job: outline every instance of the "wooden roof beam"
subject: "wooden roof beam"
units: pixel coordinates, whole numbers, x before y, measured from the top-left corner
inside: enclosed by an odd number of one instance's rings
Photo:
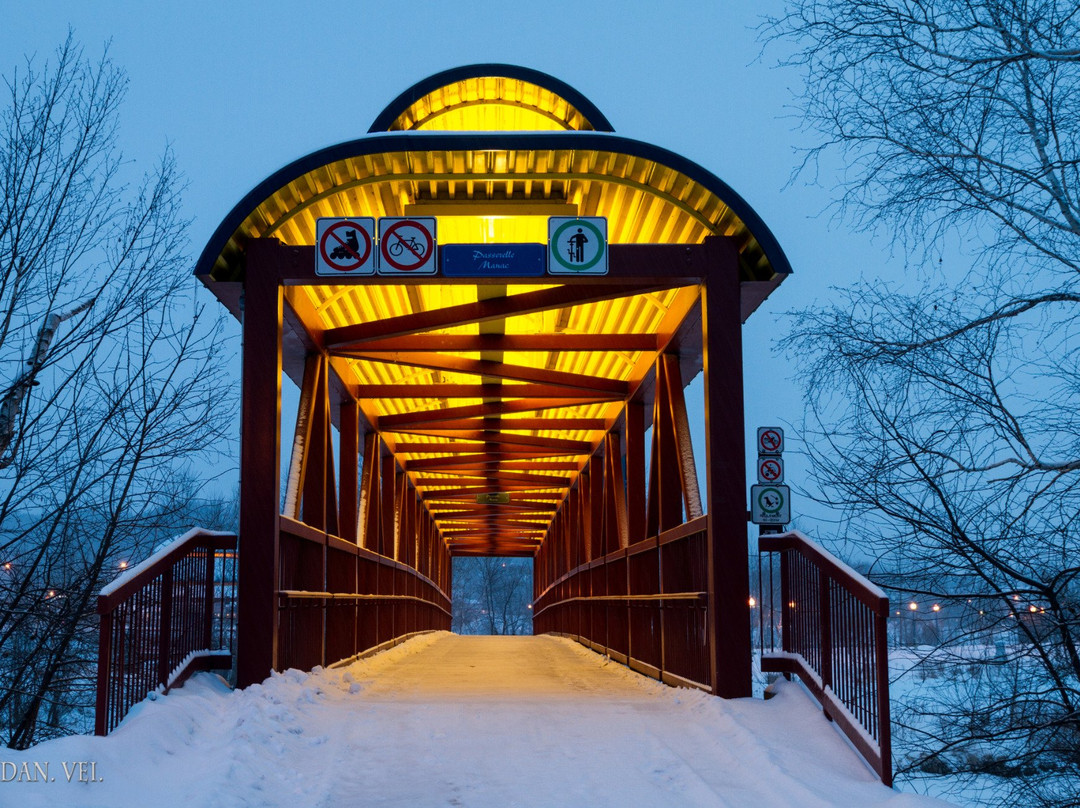
[[[325,345],[330,349],[362,344],[367,341],[484,322],[617,298],[671,288],[673,283],[655,280],[651,282],[610,284],[569,284],[535,291],[483,300],[427,311],[329,329],[324,332]]]

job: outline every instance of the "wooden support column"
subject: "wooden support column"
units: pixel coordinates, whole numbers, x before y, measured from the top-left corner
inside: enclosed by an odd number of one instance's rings
[[[339,450],[339,534],[341,538],[354,543],[358,543],[358,502],[359,482],[358,478],[359,460],[359,409],[358,402],[352,400],[340,403],[339,416],[340,431]]]
[[[628,403],[625,410],[626,424],[626,467],[628,543],[632,545],[647,538],[646,527],[645,435],[644,403],[637,399]]]
[[[379,512],[379,459],[380,441],[377,433],[371,432],[365,434],[363,462],[360,491],[359,520],[360,533],[358,542],[362,547],[378,552]]]
[[[248,248],[243,307],[242,424],[240,470],[240,518],[238,571],[237,686],[244,687],[264,680],[277,665],[277,610],[280,479],[280,419],[281,397],[283,298],[273,254],[277,245],[255,241]]]
[[[318,366],[308,425],[308,439],[305,444],[302,463],[303,475],[301,508],[302,522],[321,531],[327,529],[327,486],[326,473],[328,438],[327,364],[324,358],[318,356],[315,360]]]
[[[749,600],[749,565],[748,558],[740,294],[739,273],[735,245],[727,239],[710,238],[705,241],[709,259],[702,299],[708,534],[708,623],[711,680],[714,694],[727,698],[750,697],[752,670]]]

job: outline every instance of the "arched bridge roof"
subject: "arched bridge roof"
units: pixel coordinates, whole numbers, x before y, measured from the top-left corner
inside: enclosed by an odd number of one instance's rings
[[[437,215],[440,243],[545,241],[547,215],[607,216],[610,243],[698,243],[711,234],[734,237],[740,250],[742,280],[769,283],[761,298],[792,271],[786,257],[765,223],[744,199],[709,170],[667,149],[613,134],[609,122],[590,101],[568,85],[538,71],[502,65],[477,65],[445,71],[415,84],[384,109],[367,136],[316,151],[277,170],[242,199],[217,228],[198,261],[196,273],[208,281],[233,281],[241,279],[243,247],[249,238],[274,237],[287,244],[314,244],[316,219],[326,216]]]
[[[450,69],[421,80],[395,98],[376,119],[368,133],[400,130],[465,129],[476,128],[475,124],[483,114],[498,111],[511,120],[501,129],[544,129],[613,131],[611,124],[594,104],[565,82],[537,70],[505,64],[478,64]],[[517,115],[505,115],[510,110],[519,110]],[[471,121],[466,118],[470,114],[476,116]]]

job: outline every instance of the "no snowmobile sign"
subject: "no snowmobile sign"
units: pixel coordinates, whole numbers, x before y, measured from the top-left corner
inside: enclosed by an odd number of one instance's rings
[[[375,268],[374,234],[375,230],[375,219],[370,217],[349,218],[318,218],[317,223],[316,276],[365,275],[374,274]]]

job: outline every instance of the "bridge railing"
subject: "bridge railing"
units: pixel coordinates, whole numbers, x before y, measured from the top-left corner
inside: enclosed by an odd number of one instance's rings
[[[100,619],[95,735],[105,735],[117,726],[132,706],[160,687],[166,693],[196,670],[231,669],[234,645],[237,536],[195,528],[181,536],[143,562],[126,571],[99,593],[97,609]]]
[[[835,721],[887,786],[892,784],[891,736],[888,676],[887,626],[889,602],[883,591],[802,534],[796,531],[759,537],[759,631],[762,671],[797,675],[821,704],[827,718]]]
[[[279,667],[304,669],[335,664],[394,645],[421,632],[451,629],[451,599],[431,578],[408,565],[316,529],[283,515],[279,520],[280,569],[283,586],[278,592],[278,639]]]
[[[579,565],[552,582],[533,602],[534,634],[551,633],[569,637],[641,673],[672,685],[711,690],[706,628],[707,624],[707,515]]]

